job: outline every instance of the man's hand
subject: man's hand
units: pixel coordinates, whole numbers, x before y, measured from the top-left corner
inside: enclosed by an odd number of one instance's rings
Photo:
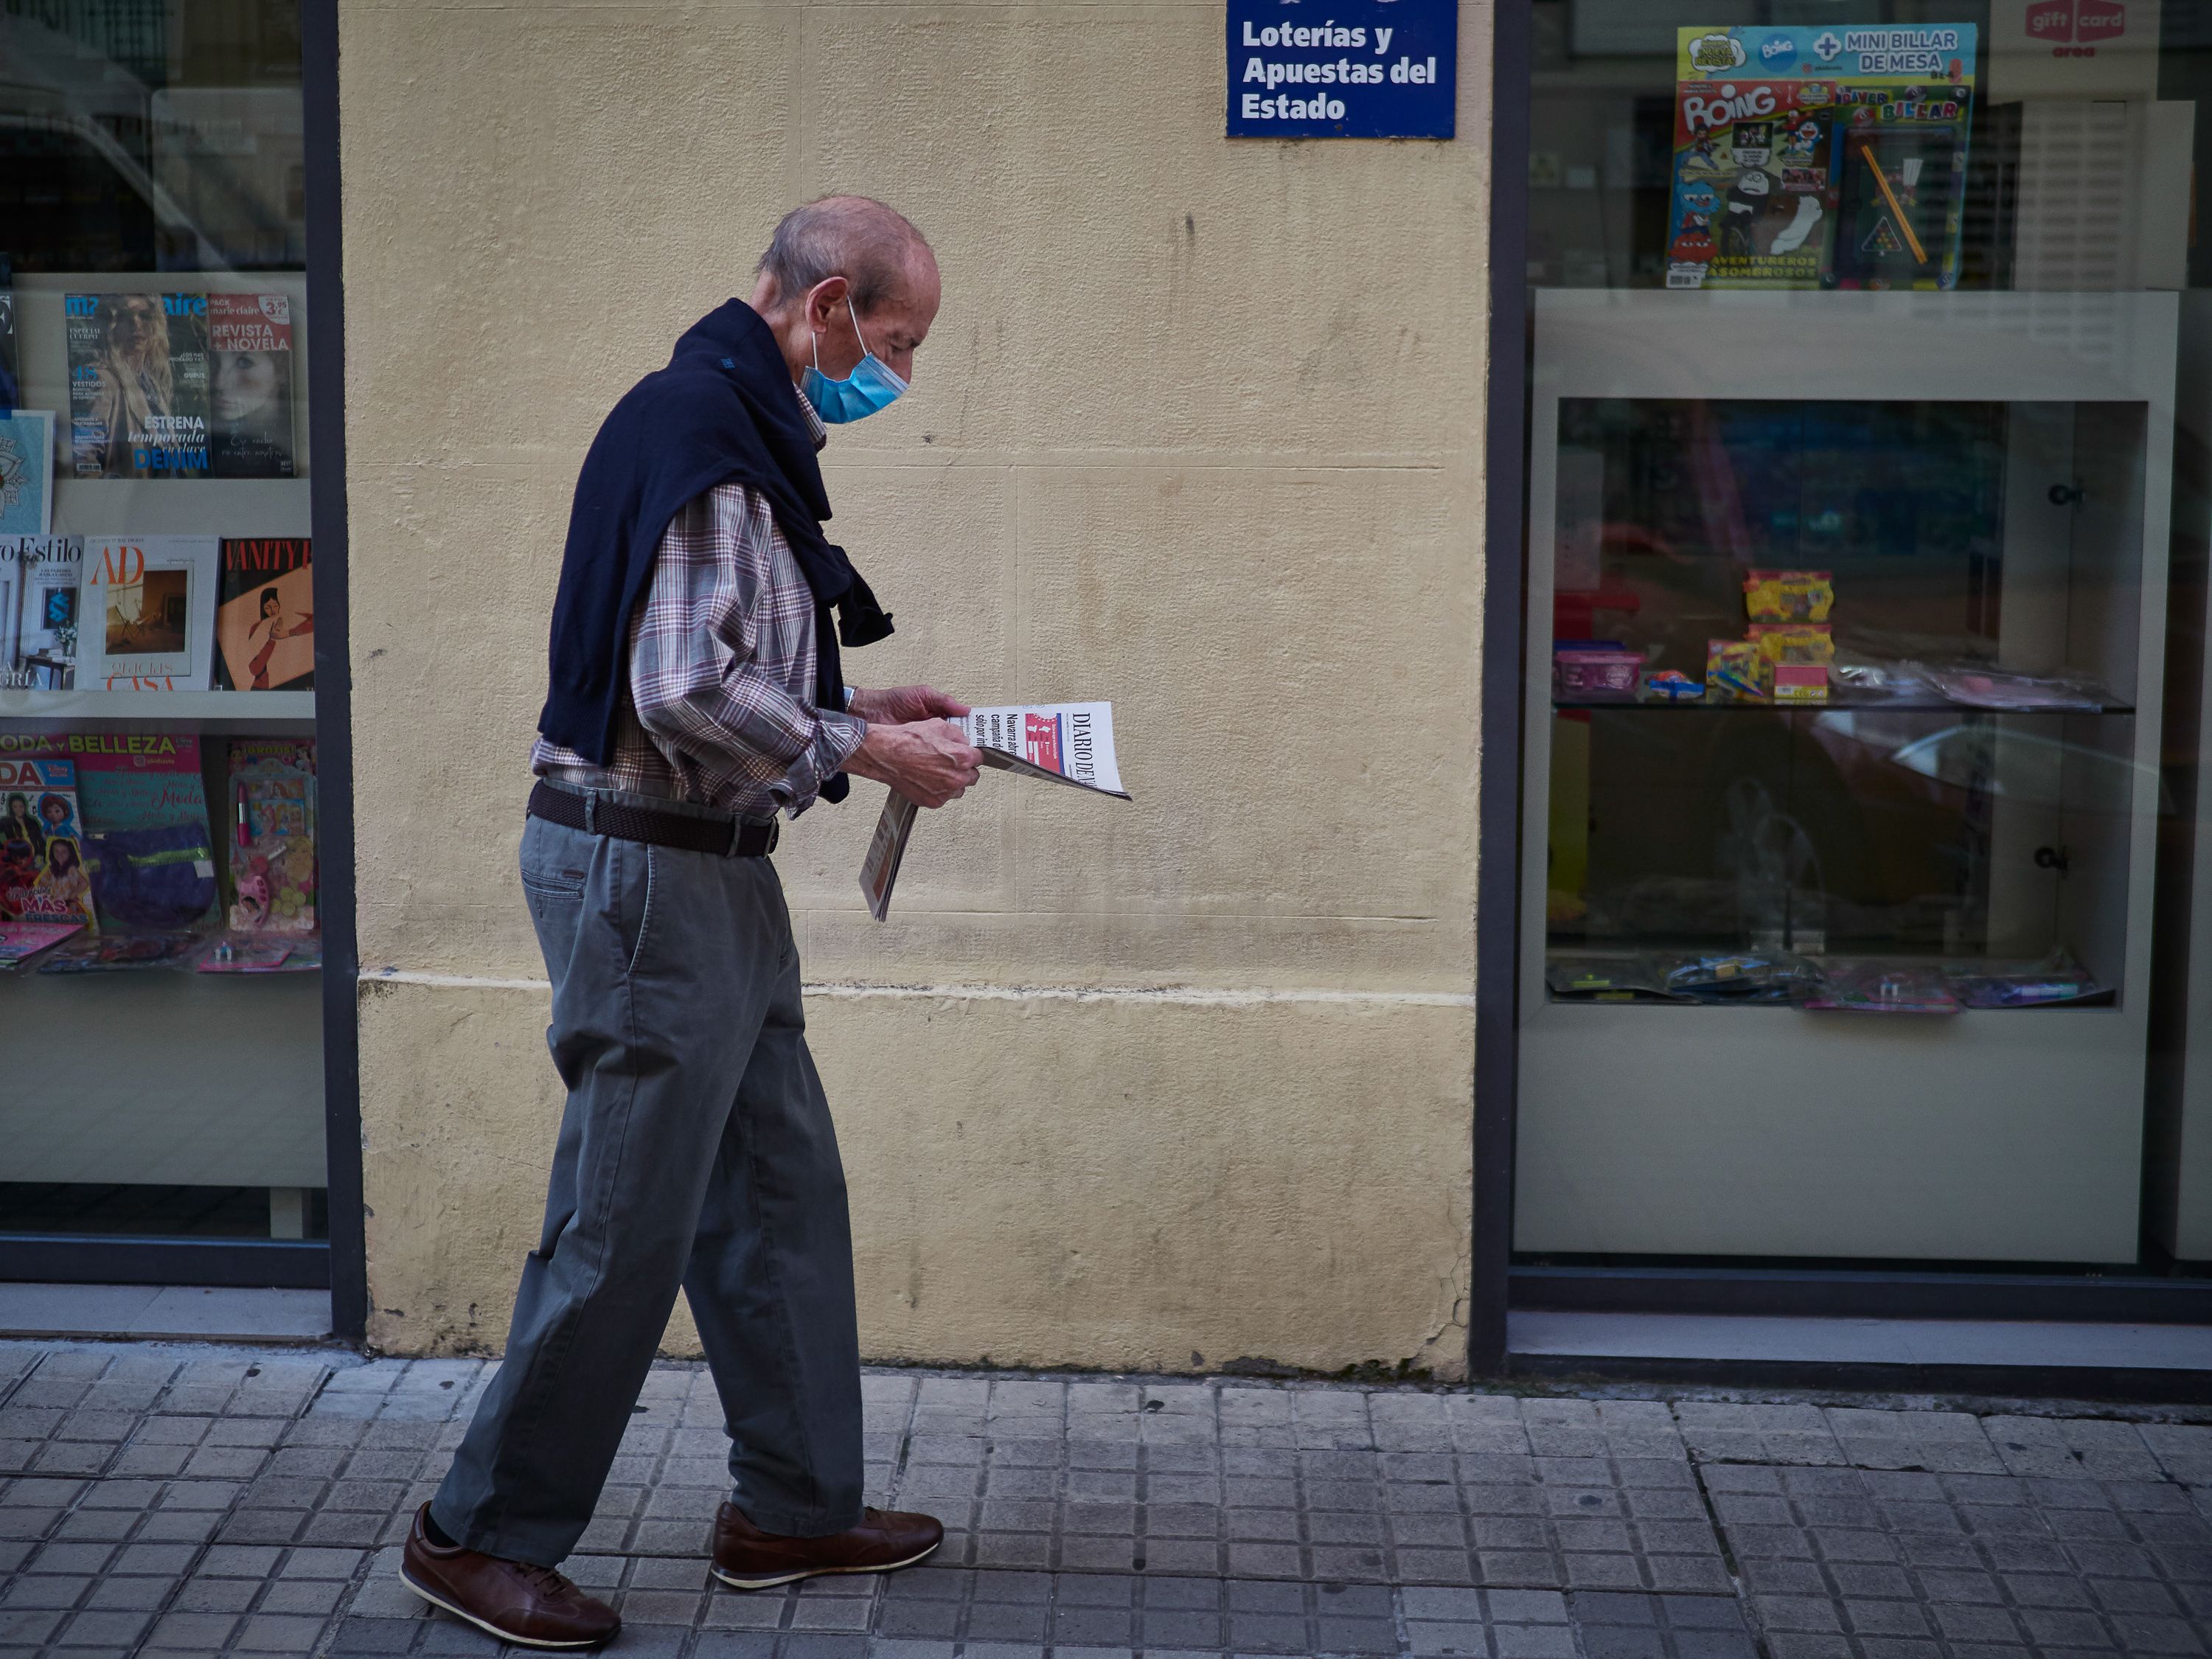
[[[942,719],[932,718],[905,724],[888,724],[872,717],[860,748],[846,761],[848,771],[884,782],[923,807],[938,808],[961,796],[977,780],[981,752],[968,744],[959,729]],[[908,696],[913,692],[875,693],[878,696]]]
[[[854,689],[849,713],[868,721],[897,725],[969,715],[969,707],[927,685],[885,689]]]

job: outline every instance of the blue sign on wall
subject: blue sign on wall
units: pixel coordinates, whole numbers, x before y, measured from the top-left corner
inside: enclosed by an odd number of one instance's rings
[[[1451,138],[1455,133],[1457,0],[1227,0],[1227,137]]]

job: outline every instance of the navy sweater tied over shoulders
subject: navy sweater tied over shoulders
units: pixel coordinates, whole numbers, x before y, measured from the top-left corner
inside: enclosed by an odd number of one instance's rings
[[[587,453],[576,488],[553,616],[549,653],[550,690],[538,727],[547,739],[604,765],[611,751],[626,674],[629,623],[648,586],[654,556],[667,525],[692,499],[719,485],[734,482],[759,491],[767,500],[816,600],[816,708],[835,711],[845,707],[839,646],[862,647],[892,633],[891,622],[845,554],[822,532],[830,513],[811,429],[774,333],[749,306],[733,298],[702,319],[680,338],[667,366],[644,377],[611,411]],[[823,783],[822,796],[843,799],[849,782],[842,772]]]

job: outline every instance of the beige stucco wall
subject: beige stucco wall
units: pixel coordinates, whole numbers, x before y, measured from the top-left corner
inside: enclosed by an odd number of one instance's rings
[[[372,1341],[400,1352],[497,1347],[536,1216],[559,1099],[541,1044],[546,1000],[512,862],[567,498],[595,422],[692,319],[735,292],[782,208],[832,188],[877,193],[911,213],[937,245],[947,295],[909,397],[838,437],[827,457],[838,533],[899,620],[896,638],[848,659],[860,684],[928,678],[974,701],[1111,696],[1133,807],[998,780],[921,824],[889,926],[866,917],[854,877],[881,791],[804,816],[779,853],[811,984],[809,1015],[852,1174],[864,1346],[876,1358],[1187,1369],[1237,1360],[1459,1368],[1468,1267],[1489,11],[1463,8],[1456,143],[1277,144],[1224,139],[1219,4],[382,4],[343,0],[341,19],[354,691]]]

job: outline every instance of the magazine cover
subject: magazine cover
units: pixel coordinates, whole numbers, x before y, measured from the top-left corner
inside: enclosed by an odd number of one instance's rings
[[[189,934],[123,933],[85,936],[65,941],[46,957],[36,971],[45,975],[152,969],[187,970],[202,941]]]
[[[207,297],[191,294],[66,295],[65,325],[70,385],[71,445],[75,476],[81,478],[203,477],[209,472]]]
[[[295,474],[292,368],[292,327],[289,296],[278,294],[208,295],[209,434],[212,475],[227,477],[290,477]]]
[[[1669,289],[1950,289],[1957,282],[1976,46],[1974,24],[1685,27],[1678,32],[1677,79],[1666,283]]]
[[[34,688],[67,690],[74,686],[82,553],[82,538],[50,536],[21,544],[22,594],[17,627],[16,662]]]
[[[132,732],[0,734],[0,758],[64,759],[75,766],[85,833],[84,854],[100,926],[141,933],[206,931],[217,922],[219,892],[198,738],[161,728]]]
[[[0,535],[44,536],[50,532],[52,505],[54,417],[51,412],[15,409],[0,413]]]
[[[222,542],[220,587],[217,599],[216,684],[219,689],[247,690],[308,690],[313,686],[313,587],[310,542],[306,538],[239,539]]]
[[[316,892],[314,746],[312,739],[234,739],[229,745],[228,767],[231,843],[228,851],[232,898],[227,925],[234,933],[312,933],[317,927]]]
[[[84,548],[78,660],[81,686],[113,690],[194,690],[209,689],[220,543],[214,536],[88,538]]]
[[[82,932],[84,925],[82,921],[38,921],[31,922],[0,922],[0,973],[12,972],[58,944]]]
[[[85,863],[85,836],[80,816],[75,765],[67,758],[0,757],[0,921],[90,923],[94,919],[90,878]]]

